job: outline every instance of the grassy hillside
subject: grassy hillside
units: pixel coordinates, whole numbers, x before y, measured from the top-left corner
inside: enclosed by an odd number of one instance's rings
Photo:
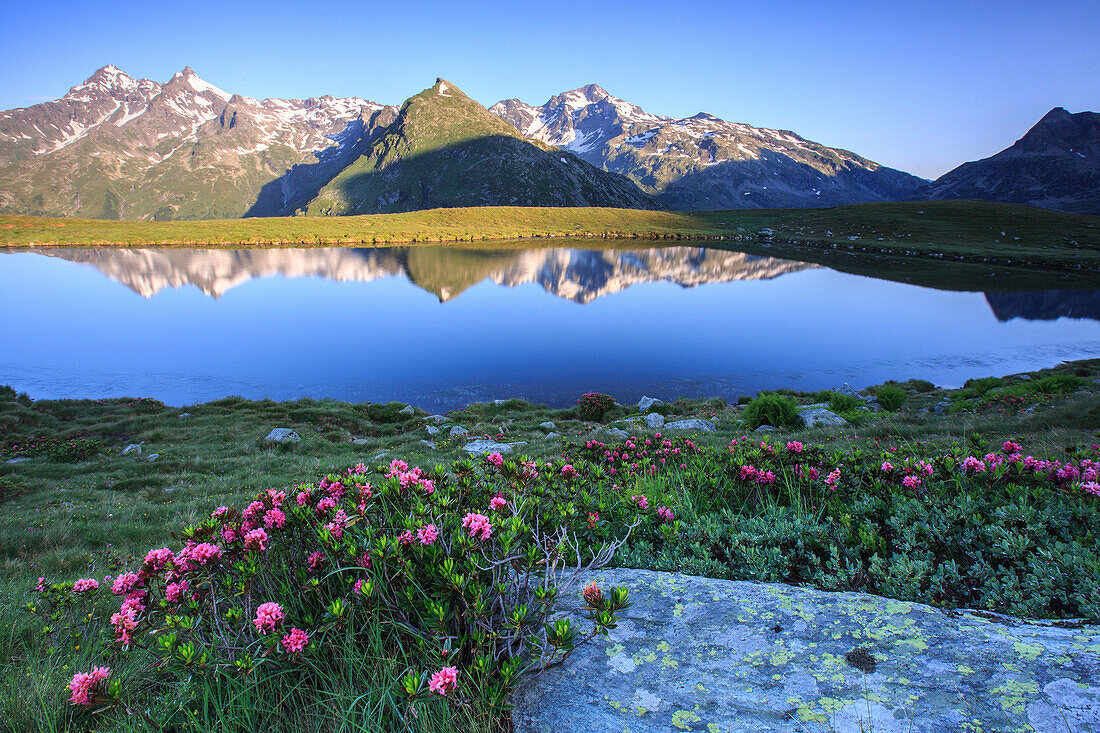
[[[771,256],[819,260],[824,251],[907,258],[931,256],[950,261],[1072,270],[1100,268],[1100,217],[1064,214],[1025,206],[979,202],[942,201],[862,204],[822,209],[742,210],[719,212],[661,212],[613,208],[479,207],[426,210],[406,213],[344,217],[291,217],[201,221],[129,222],[21,216],[0,216],[0,246],[119,246],[180,245],[225,246],[330,245],[482,241],[540,237],[672,238],[721,240],[739,248],[759,247]]]

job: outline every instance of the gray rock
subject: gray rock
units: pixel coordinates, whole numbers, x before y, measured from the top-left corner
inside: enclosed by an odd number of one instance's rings
[[[473,455],[495,452],[506,453],[520,446],[528,444],[524,441],[512,443],[502,443],[486,439],[480,439],[468,443],[464,446],[464,450]]]
[[[159,458],[159,453],[153,453],[146,456],[144,460],[151,463],[155,461]]]
[[[499,399],[495,399],[494,401],[493,399],[493,404],[497,406],[501,406],[505,404],[508,400]]]
[[[829,405],[826,403],[815,403],[807,405],[799,406],[797,410],[827,409]]]
[[[847,383],[844,383],[842,387],[832,390],[840,394],[848,395],[864,401],[865,397]]]
[[[28,462],[32,459],[28,457],[19,457],[15,458],[9,459],[4,462],[7,464],[19,464]]]
[[[443,415],[437,414],[426,416],[425,420],[429,422],[435,423],[437,425],[447,422],[447,418]]]
[[[770,228],[765,227],[759,230],[759,234],[763,236],[772,236],[775,232]]]
[[[178,418],[182,420],[190,417],[192,413],[186,412],[179,414]]]
[[[140,444],[129,444],[122,450],[121,455],[132,455],[130,454],[139,455],[142,453],[142,448]]]
[[[561,437],[559,433],[555,432],[551,432],[547,434],[546,433],[545,439],[549,440],[552,439],[557,439]]]
[[[361,437],[357,437],[352,439],[352,445],[366,445],[370,443],[370,439]]]
[[[661,428],[665,425],[665,420],[664,416],[658,413],[650,413],[646,415],[645,422],[646,427],[653,431]]]
[[[411,404],[406,406],[397,412],[402,415],[410,416],[415,414],[415,409]]]
[[[453,426],[448,434],[449,438],[464,437],[470,433],[467,429],[460,426]]]
[[[439,433],[440,429],[433,425],[427,425],[425,428],[427,433],[430,435],[435,435]]]
[[[513,696],[515,733],[571,731],[734,731],[924,733],[969,730],[1053,733],[1100,730],[1100,627],[1063,628],[977,613],[950,611],[858,593],[833,593],[784,585],[719,580],[640,570],[606,570],[592,576],[604,587],[626,585],[632,602],[612,632],[576,649],[563,664],[526,679]],[[571,613],[581,625],[579,591],[567,595]]]
[[[882,411],[882,406],[880,402],[876,399],[872,397],[872,398],[866,400],[865,404],[865,408],[872,411]]]
[[[691,419],[668,422],[664,425],[664,429],[669,430],[698,430],[706,432],[712,432],[716,429],[716,425],[712,422],[696,418]]]
[[[844,426],[850,424],[844,418],[826,409],[819,408],[808,410],[802,410],[799,414],[807,428],[812,428],[820,426]]]
[[[608,436],[618,440],[624,440],[630,438],[630,433],[619,428],[609,428],[603,431]]]
[[[539,427],[544,430],[551,431],[555,431],[556,427],[555,423],[551,421],[546,421],[539,424]]]
[[[266,441],[279,443],[298,442],[301,440],[300,436],[294,431],[288,428],[275,428],[263,439]]]
[[[380,460],[385,457],[389,455],[389,452],[383,451],[374,456],[369,460],[373,461],[371,462]]]
[[[655,398],[651,398],[647,396],[643,396],[638,403],[638,408],[640,412],[645,413],[653,407],[656,406],[664,406],[666,403],[659,399]]]
[[[931,411],[938,414],[943,414],[947,408],[948,408],[954,403],[950,401],[943,401],[938,403],[931,408]]]
[[[1024,374],[1019,374],[1021,375],[1016,375],[1016,379],[1023,381],[1031,381],[1032,379],[1030,375]],[[1099,384],[1100,380],[1097,380]]]
[[[757,433],[761,433],[778,432],[778,429],[773,426],[769,425],[760,425],[753,431]]]
[[[420,444],[432,449],[436,447],[435,443],[431,441],[423,439],[419,441]]]

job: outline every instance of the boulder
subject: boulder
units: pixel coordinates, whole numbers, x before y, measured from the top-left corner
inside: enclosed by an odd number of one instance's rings
[[[425,428],[427,433],[430,435],[435,435],[439,433],[440,429],[433,425],[427,425]]]
[[[724,731],[928,733],[951,731],[1032,731],[1048,733],[1100,730],[1100,626],[1066,628],[977,612],[951,611],[864,594],[828,592],[785,585],[721,580],[650,571],[617,569],[601,571],[582,581],[595,580],[603,587],[627,585],[632,604],[622,612],[617,628],[576,649],[564,663],[525,680],[512,696],[515,733],[562,731]],[[564,601],[578,624],[583,624],[580,594],[574,591]]]
[[[437,425],[445,423],[448,419],[443,415],[437,414],[426,416],[425,420],[433,423]]]
[[[453,426],[449,432],[448,436],[449,438],[464,437],[470,433],[467,429],[460,426]]]
[[[406,406],[397,412],[400,415],[411,416],[415,414],[415,409],[411,404]]]
[[[179,414],[178,418],[182,420],[190,417],[192,413],[186,412]]]
[[[609,437],[619,440],[625,440],[630,437],[630,433],[619,428],[609,428],[602,431]]]
[[[508,400],[500,399],[496,399],[492,401],[495,406],[500,406],[504,405],[507,401]]]
[[[546,421],[539,424],[540,428],[547,431],[555,431],[556,427],[555,423],[551,421]]]
[[[370,439],[361,437],[356,437],[351,441],[353,445],[366,445],[370,443]]]
[[[849,424],[847,420],[827,409],[819,408],[803,410],[798,413],[807,428],[812,428],[822,426],[844,426]]]
[[[712,422],[696,418],[683,420],[664,423],[664,430],[698,430],[706,432],[712,432],[716,430],[716,425]]]
[[[122,450],[121,455],[140,455],[142,452],[142,448],[140,444],[129,444]]]
[[[832,390],[839,394],[843,394],[857,398],[861,400],[865,400],[865,397],[847,383],[844,383],[842,387]]]
[[[650,413],[646,415],[645,422],[646,427],[651,430],[656,430],[662,428],[665,424],[665,420],[664,416],[658,413]]]
[[[371,462],[380,460],[385,457],[389,455],[389,452],[383,451],[374,456],[369,460],[373,461]]]
[[[647,396],[643,396],[638,403],[639,412],[645,413],[653,407],[656,406],[664,406],[666,403],[659,399],[655,398],[651,398]]]
[[[558,439],[561,437],[559,433],[555,432],[551,432],[547,434],[546,433],[545,439],[549,440],[552,439]]]
[[[753,431],[757,433],[763,433],[776,432],[779,430],[773,426],[769,425],[760,425]]]
[[[472,455],[488,453],[493,452],[506,453],[518,447],[528,444],[524,441],[512,443],[503,443],[485,439],[471,441],[464,446],[464,450]]]
[[[159,458],[159,453],[153,453],[146,456],[144,460],[151,463],[155,461]]]
[[[433,441],[426,440],[421,439],[419,443],[431,449],[435,449],[436,445]]]
[[[288,428],[275,428],[263,439],[266,441],[278,443],[298,442],[302,439],[296,432]]]
[[[15,458],[9,459],[4,462],[7,464],[19,464],[31,461],[30,457],[17,457]]]
[[[942,414],[954,403],[950,401],[943,401],[938,403],[931,408],[931,411],[935,413]]]

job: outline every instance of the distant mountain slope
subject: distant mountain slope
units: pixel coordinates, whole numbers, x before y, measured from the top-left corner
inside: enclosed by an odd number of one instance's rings
[[[396,117],[360,155],[337,174],[303,210],[310,215],[335,215],[402,212],[430,208],[496,205],[542,206],[603,206],[651,209],[663,208],[628,180],[595,167],[570,154],[527,139],[450,83],[439,78],[434,86],[406,100]]]
[[[874,163],[847,151],[825,147],[785,130],[773,130],[728,122],[704,113],[683,119],[652,115],[593,84],[553,97],[538,108],[514,99],[500,101],[489,109],[527,136],[560,147],[605,170],[623,174],[673,209],[689,210],[752,208],[820,207],[853,203],[907,199],[927,181]]]
[[[224,92],[185,68],[164,85],[146,79],[136,80],[109,65],[56,101],[0,113],[0,213],[82,216],[111,219],[186,219],[239,217],[255,207],[262,188],[300,164],[340,159],[342,146],[358,141],[383,106],[363,99],[324,97],[301,100],[268,99],[261,101]]]
[[[1050,111],[1020,139],[1008,148],[988,158],[963,164],[941,177],[916,195],[921,198],[942,199],[975,199],[1031,205],[1073,213],[1100,214],[1100,113],[1090,112],[1070,113],[1060,107]]]

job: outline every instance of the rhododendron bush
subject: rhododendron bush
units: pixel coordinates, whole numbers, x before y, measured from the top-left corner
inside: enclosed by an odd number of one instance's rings
[[[78,627],[94,594],[111,593],[117,597],[109,622],[117,657],[143,650],[155,657],[150,674],[183,677],[225,674],[259,678],[275,669],[292,672],[335,642],[352,637],[369,621],[381,621],[399,647],[413,650],[422,664],[406,669],[398,685],[415,716],[417,704],[433,697],[461,705],[473,694],[499,712],[506,708],[507,695],[521,674],[559,663],[579,644],[616,626],[616,613],[628,604],[625,587],[585,591],[585,628],[554,612],[558,600],[573,590],[580,573],[606,564],[640,521],[627,498],[596,498],[581,471],[569,465],[504,460],[498,455],[425,470],[397,460],[372,472],[363,465],[292,488],[266,491],[245,507],[217,507],[206,520],[181,530],[182,547],[149,550],[139,565],[99,585],[93,578],[55,586],[39,581],[47,607],[61,623]],[[103,660],[102,666],[76,673],[71,685],[73,704],[97,709],[123,700],[127,691],[108,679],[115,660]]]

